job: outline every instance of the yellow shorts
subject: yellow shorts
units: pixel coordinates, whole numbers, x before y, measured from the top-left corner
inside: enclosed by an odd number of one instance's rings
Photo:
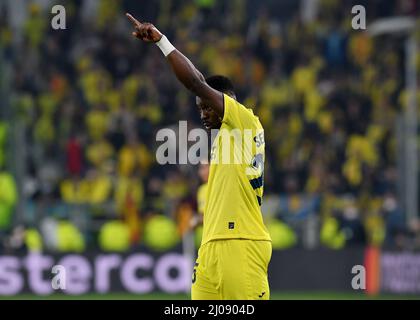
[[[225,240],[215,240],[207,243],[200,247],[192,276],[192,281],[191,296],[193,300],[269,300],[270,295],[267,272],[269,263],[271,259],[272,247],[270,241],[261,241],[242,239],[227,239]]]

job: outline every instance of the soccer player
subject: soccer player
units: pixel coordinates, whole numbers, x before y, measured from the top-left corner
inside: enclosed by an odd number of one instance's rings
[[[135,30],[132,35],[138,39],[156,44],[165,56],[178,80],[196,96],[196,101],[202,121],[207,130],[219,129],[219,134],[223,131],[252,131],[251,147],[241,151],[234,149],[235,155],[245,154],[245,160],[239,163],[227,163],[218,160],[224,148],[222,140],[216,138],[213,144],[207,190],[206,204],[204,209],[203,236],[192,278],[191,299],[205,300],[234,299],[269,299],[268,268],[272,253],[271,238],[264,224],[260,208],[262,200],[265,140],[261,123],[251,110],[237,102],[233,86],[230,80],[222,76],[215,76],[205,79],[188,58],[178,51],[162,33],[153,24],[140,22],[127,13],[128,19],[133,23]]]

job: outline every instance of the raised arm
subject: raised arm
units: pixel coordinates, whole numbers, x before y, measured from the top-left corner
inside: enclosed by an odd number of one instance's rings
[[[136,30],[131,34],[135,37],[146,42],[152,42],[157,44],[165,55],[177,78],[186,88],[202,99],[204,103],[213,108],[217,115],[223,118],[224,112],[224,99],[222,93],[210,87],[206,82],[204,77],[200,71],[193,65],[191,61],[180,52],[172,46],[165,36],[152,24],[148,23],[141,23],[131,15],[127,13],[126,15],[133,25]]]

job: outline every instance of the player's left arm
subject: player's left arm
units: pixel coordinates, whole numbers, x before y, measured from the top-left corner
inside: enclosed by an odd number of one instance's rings
[[[157,44],[165,54],[168,61],[171,66],[173,71],[178,79],[185,87],[203,100],[207,105],[211,106],[219,117],[223,118],[224,114],[224,98],[222,93],[212,88],[207,84],[203,75],[193,64],[189,59],[171,45],[164,35],[152,24],[148,23],[141,23],[131,15],[127,13],[126,15],[133,24],[135,31],[131,34],[135,37],[146,42],[152,42]]]

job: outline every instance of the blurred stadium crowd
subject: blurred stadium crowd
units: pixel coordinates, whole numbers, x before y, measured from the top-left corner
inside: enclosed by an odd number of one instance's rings
[[[354,245],[367,245],[420,248],[420,222],[416,221],[408,228],[397,198],[397,120],[405,105],[403,49],[399,38],[381,37],[373,39],[365,32],[351,29],[351,1],[320,0],[316,16],[302,15],[298,1],[272,1],[265,6],[256,1],[176,0],[131,2],[122,0],[70,1],[65,2],[67,30],[53,30],[50,25],[51,8],[25,0],[26,14],[14,17],[6,1],[0,11],[0,47],[3,63],[10,71],[10,110],[3,110],[0,125],[0,226],[4,249],[13,247],[13,240],[34,249],[42,247],[64,251],[101,247],[106,250],[127,250],[142,243],[160,246],[152,240],[164,234],[182,236],[196,210],[196,193],[200,183],[197,165],[161,166],[155,162],[156,131],[164,127],[177,128],[179,120],[188,120],[189,129],[201,127],[193,96],[178,84],[157,48],[133,41],[124,13],[130,11],[141,19],[151,21],[171,39],[175,46],[192,60],[205,75],[222,74],[232,78],[242,104],[254,108],[265,129],[267,152],[263,211],[278,248],[303,245],[306,233],[314,229],[321,245],[336,249]],[[419,15],[416,1],[357,1],[366,5],[369,21],[379,17],[396,14]],[[19,19],[24,20],[20,28],[16,27]]]

